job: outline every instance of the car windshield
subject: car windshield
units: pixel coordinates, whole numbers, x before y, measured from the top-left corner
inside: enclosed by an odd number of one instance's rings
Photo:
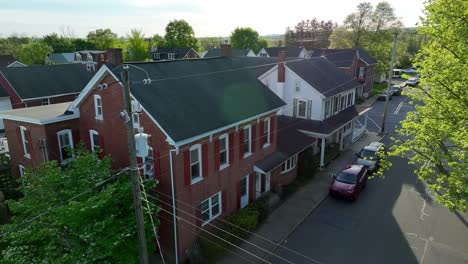
[[[376,159],[376,152],[369,150],[364,149],[360,152],[359,156],[363,158],[363,159],[374,160]]]
[[[355,184],[357,181],[357,175],[353,174],[345,173],[346,172],[341,172],[336,178],[337,181],[350,184]]]

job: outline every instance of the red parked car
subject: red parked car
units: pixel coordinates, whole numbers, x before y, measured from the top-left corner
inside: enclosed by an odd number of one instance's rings
[[[368,177],[368,173],[366,168],[364,165],[352,164],[345,167],[338,175],[334,175],[332,183],[330,189],[330,195],[335,196],[339,196],[355,200],[357,199],[362,189],[366,186]]]

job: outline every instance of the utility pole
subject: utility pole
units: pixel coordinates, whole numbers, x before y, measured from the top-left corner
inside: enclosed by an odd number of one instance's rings
[[[123,68],[124,70],[121,75],[123,81],[124,91],[124,99],[126,115],[125,119],[127,128],[128,140],[129,153],[130,161],[130,171],[132,179],[132,183],[133,199],[135,211],[140,250],[139,257],[140,255],[140,264],[148,264],[148,258],[146,238],[145,232],[140,190],[141,186],[139,171],[137,165],[136,148],[133,127],[133,116],[131,112],[130,83],[129,78],[128,65],[124,65]]]
[[[399,32],[399,30],[396,30],[394,40],[390,66],[389,79],[387,89],[387,94],[385,102],[384,111],[383,115],[381,128],[380,132],[383,133],[384,133],[385,129],[385,125],[387,110],[388,105],[389,97],[393,75],[393,68],[395,57],[396,52],[397,40]]]

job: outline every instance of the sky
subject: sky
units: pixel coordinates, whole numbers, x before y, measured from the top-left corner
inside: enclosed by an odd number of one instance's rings
[[[167,0],[163,1],[155,0],[0,0],[0,37],[6,37],[13,34],[41,37],[52,32],[63,33],[72,33],[77,37],[86,37],[87,33],[98,28],[109,28],[120,36],[125,36],[132,28],[140,29],[148,36],[156,34],[164,35],[164,29],[168,22],[174,19],[184,19],[193,27],[196,37],[214,37],[229,36],[236,27],[251,27],[258,31],[260,35],[283,34],[287,26],[292,27],[302,20],[316,18],[320,20],[330,20],[341,23],[348,14],[355,11],[358,4],[365,0],[290,0],[286,1],[244,0],[227,1],[215,0]],[[391,5],[395,8],[395,13],[407,27],[415,26],[422,14],[423,0],[390,0]],[[380,0],[366,0],[375,6]]]

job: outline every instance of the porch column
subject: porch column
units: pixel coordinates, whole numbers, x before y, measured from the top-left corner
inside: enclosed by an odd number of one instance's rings
[[[323,170],[324,166],[325,166],[324,161],[325,145],[325,137],[322,138],[321,146],[320,163],[320,170]]]
[[[340,151],[343,151],[343,131],[341,128],[339,132],[340,134]]]

